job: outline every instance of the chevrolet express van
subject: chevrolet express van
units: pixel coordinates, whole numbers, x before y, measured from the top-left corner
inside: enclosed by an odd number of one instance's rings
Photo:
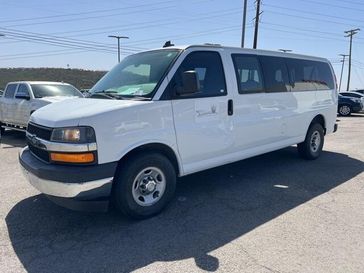
[[[129,56],[104,76],[92,89],[90,98],[64,101],[41,108],[33,114],[27,127],[28,146],[20,152],[20,162],[30,183],[56,203],[74,209],[107,209],[109,201],[127,215],[136,218],[145,218],[157,214],[172,200],[176,186],[176,177],[193,173],[297,144],[299,154],[304,158],[311,160],[319,157],[323,147],[325,135],[336,131],[336,117],[338,97],[332,67],[327,59],[277,52],[207,45],[171,47],[148,51]]]

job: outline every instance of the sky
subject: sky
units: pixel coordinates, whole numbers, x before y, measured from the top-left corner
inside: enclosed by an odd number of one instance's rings
[[[0,34],[6,34],[0,37],[0,67],[47,67],[76,68],[96,70],[110,70],[117,62],[117,41],[107,35],[120,35],[130,37],[121,41],[122,57],[148,49],[161,47],[167,39],[178,45],[213,43],[239,47],[241,43],[243,0],[135,0],[131,1],[119,0],[61,0],[57,1],[45,0],[0,0]],[[288,49],[295,53],[318,56],[328,58],[332,63],[339,83],[342,64],[340,54],[349,54],[349,38],[345,37],[345,30],[361,28],[360,32],[353,37],[352,73],[350,89],[364,88],[364,16],[364,1],[357,0],[262,0],[261,17],[259,27],[258,48],[271,50]],[[248,0],[247,24],[245,46],[251,49],[253,40],[255,5],[253,0]],[[347,80],[348,62],[345,63],[341,89],[346,88]]]

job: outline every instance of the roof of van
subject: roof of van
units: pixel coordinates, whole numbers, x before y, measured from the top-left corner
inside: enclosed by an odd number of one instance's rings
[[[263,55],[276,56],[292,58],[306,59],[319,60],[327,62],[329,61],[326,58],[320,57],[301,54],[291,53],[286,53],[278,51],[268,50],[254,49],[248,48],[244,48],[228,46],[224,46],[217,44],[202,44],[200,45],[197,44],[193,45],[187,45],[173,46],[162,48],[157,48],[160,49],[180,49],[185,50],[185,49],[197,47],[198,48],[212,48],[230,51],[232,53],[243,53],[252,54]]]
[[[44,81],[13,81],[15,82],[10,82],[7,84],[18,84],[22,83],[33,84],[56,84],[71,85],[68,83],[60,82]]]

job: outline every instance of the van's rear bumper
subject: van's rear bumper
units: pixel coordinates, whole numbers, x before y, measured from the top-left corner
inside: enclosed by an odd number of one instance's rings
[[[19,154],[19,161],[22,167],[23,172],[30,184],[41,192],[45,194],[53,201],[58,204],[71,209],[80,210],[92,210],[103,211],[107,210],[111,191],[113,178],[117,167],[117,162],[88,166],[71,166],[48,164],[34,157],[26,146]]]

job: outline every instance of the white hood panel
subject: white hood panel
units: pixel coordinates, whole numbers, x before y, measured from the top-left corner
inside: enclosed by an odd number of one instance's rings
[[[100,99],[92,99],[82,98],[78,99],[64,100],[57,103],[53,103],[41,108],[33,113],[30,119],[31,122],[48,127],[78,126],[81,119],[85,118],[89,119],[95,116],[108,112],[130,107],[136,105],[151,103],[147,101],[118,100]]]

